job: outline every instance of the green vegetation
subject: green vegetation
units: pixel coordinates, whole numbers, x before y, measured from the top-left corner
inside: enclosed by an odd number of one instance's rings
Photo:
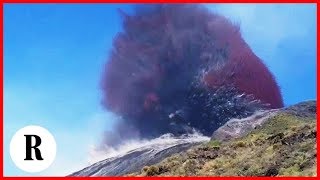
[[[214,148],[214,147],[219,148],[221,144],[221,142],[217,140],[213,140],[209,142],[208,142],[207,146]]]
[[[155,165],[143,168],[140,172],[135,173],[130,175],[139,176],[316,176],[316,119],[304,118],[284,113],[280,113],[269,120],[263,125],[257,128],[244,137],[225,142],[221,142],[214,140],[170,157]]]

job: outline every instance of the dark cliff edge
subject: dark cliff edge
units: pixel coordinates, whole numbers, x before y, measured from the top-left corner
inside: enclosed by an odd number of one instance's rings
[[[257,112],[251,117],[240,119],[232,119],[215,131],[212,136],[210,141],[194,142],[181,142],[168,146],[162,144],[163,147],[148,147],[132,151],[121,157],[110,158],[99,162],[72,174],[69,176],[176,176],[316,176],[316,101],[306,101],[284,108]]]

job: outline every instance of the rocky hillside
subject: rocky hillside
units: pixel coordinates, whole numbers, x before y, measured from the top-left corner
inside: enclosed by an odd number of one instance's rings
[[[70,175],[73,176],[182,176],[316,176],[316,101],[307,101],[287,108],[256,112],[253,116],[241,119],[232,119],[215,131],[211,138],[191,136],[179,137],[165,136],[152,140],[146,145],[115,157],[103,160]]]
[[[185,152],[176,154],[167,158],[161,162],[151,166],[146,166],[136,173],[129,174],[129,176],[316,176],[316,101],[308,101],[287,108],[265,112],[261,112],[252,117],[240,120],[231,120],[215,132],[210,142],[198,146],[190,149]]]

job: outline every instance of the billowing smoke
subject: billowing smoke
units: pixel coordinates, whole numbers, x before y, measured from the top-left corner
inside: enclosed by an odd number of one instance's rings
[[[233,24],[227,19],[217,14],[210,12],[200,5],[151,5],[137,6],[134,14],[129,15],[120,11],[123,21],[123,31],[118,33],[114,40],[112,49],[104,71],[102,80],[103,104],[106,109],[115,113],[120,117],[113,131],[105,135],[105,144],[110,145],[118,144],[125,139],[138,138],[154,138],[166,133],[171,133],[175,135],[179,135],[196,130],[209,136],[220,126],[232,118],[241,118],[249,116],[259,109],[278,108],[283,106],[281,94],[273,76],[263,63],[252,51],[241,36],[239,27]]]

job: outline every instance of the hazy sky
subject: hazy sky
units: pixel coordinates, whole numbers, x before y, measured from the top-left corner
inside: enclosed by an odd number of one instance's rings
[[[132,11],[132,6],[128,5],[89,4],[77,5],[73,4],[47,5],[6,4],[4,8],[4,119],[5,175],[65,175],[87,165],[90,151],[94,145],[100,141],[102,132],[111,126],[113,118],[112,114],[104,111],[100,104],[101,97],[99,87],[100,76],[103,64],[106,62],[113,38],[117,32],[121,30],[121,21],[116,8],[120,8],[126,11]],[[234,22],[239,24],[244,38],[254,51],[270,69],[279,83],[286,106],[308,99],[316,99],[316,5],[280,5],[248,4],[244,5],[232,4],[206,4],[210,9],[228,17]],[[55,162],[46,170],[37,174],[29,174],[17,169],[9,157],[9,147],[10,139],[17,130],[30,124],[44,126],[55,136],[57,143],[57,156]]]

